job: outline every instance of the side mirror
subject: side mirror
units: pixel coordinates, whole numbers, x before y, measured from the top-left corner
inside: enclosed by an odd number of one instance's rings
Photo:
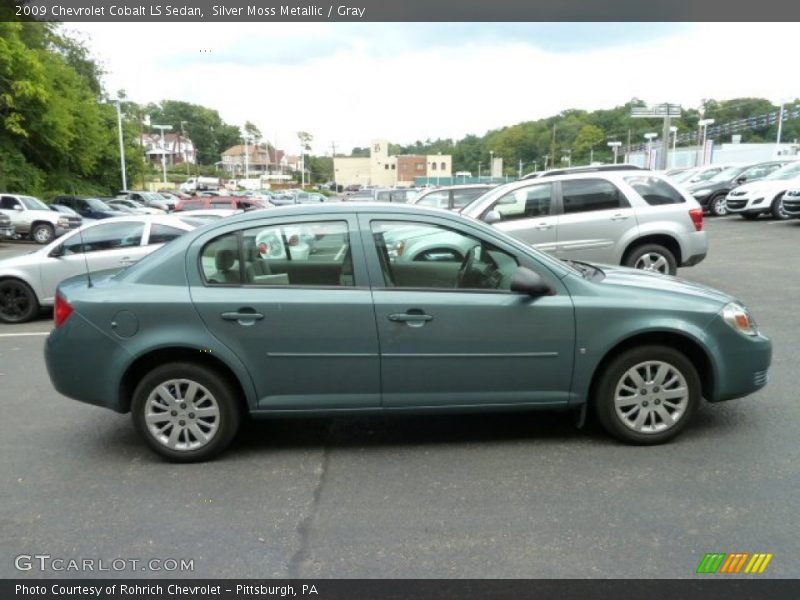
[[[510,291],[522,293],[532,296],[555,295],[555,289],[551,286],[537,273],[525,267],[518,267],[511,279]]]
[[[20,204],[16,204],[15,206],[14,204],[14,210],[20,212],[24,211],[23,210],[23,208]]]
[[[500,213],[494,210],[491,210],[485,214],[482,219],[484,222],[490,225],[501,221],[501,217]]]
[[[742,177],[739,177],[735,180],[737,184],[741,184],[748,180],[747,179],[745,176],[740,176]]]
[[[57,258],[63,256],[64,254],[64,249],[63,244],[59,244],[54,248],[51,251],[48,256],[53,258]]]

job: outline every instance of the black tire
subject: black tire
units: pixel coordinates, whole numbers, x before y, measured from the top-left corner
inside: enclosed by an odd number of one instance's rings
[[[760,213],[747,212],[743,213],[740,213],[742,217],[746,220],[750,220],[750,221],[758,219],[760,215]]]
[[[671,275],[675,275],[677,271],[677,262],[675,257],[671,251],[665,247],[659,244],[643,244],[628,251],[623,261],[624,266],[646,270],[656,270],[659,272]],[[653,269],[648,269],[645,265],[649,263],[654,264],[663,265],[663,268]]]
[[[162,365],[152,370],[141,379],[134,392],[131,407],[132,417],[136,429],[154,451],[166,459],[176,462],[194,462],[207,460],[221,453],[230,443],[237,433],[242,417],[240,406],[231,383],[217,372],[202,365],[181,362]],[[171,390],[178,390],[174,380],[196,383],[200,388],[200,401],[170,404],[172,410],[160,409],[154,412],[151,400],[155,401],[155,390],[164,384]],[[178,430],[176,444],[184,444],[185,448],[173,448],[168,445],[169,440],[160,439],[147,423],[146,416],[148,412],[158,415],[166,425],[161,428],[162,436],[168,436],[174,428]],[[212,431],[210,438],[198,447],[191,447],[193,438],[199,444],[201,439],[189,430],[192,425],[201,432]],[[216,420],[212,422],[212,416],[200,416],[199,411],[214,410],[213,404],[209,401],[202,388],[207,392],[216,403]],[[186,394],[186,388],[180,383],[181,389],[174,395],[181,396]],[[159,423],[154,423],[153,427],[158,428]]]
[[[55,237],[55,232],[52,225],[45,223],[39,223],[34,226],[30,232],[30,236],[32,240],[42,245],[45,245],[51,242]]]
[[[29,321],[35,317],[40,312],[40,306],[36,295],[30,286],[18,279],[5,279],[0,282],[0,321],[7,323],[21,323]]]
[[[708,211],[710,215],[718,217],[727,215],[728,214],[726,198],[726,194],[719,194],[708,200]]]
[[[684,429],[699,405],[701,398],[701,384],[699,376],[691,361],[681,352],[667,346],[649,345],[629,349],[616,356],[604,369],[595,389],[594,405],[596,417],[606,431],[624,442],[639,445],[652,445],[665,442],[676,436]],[[647,394],[632,392],[631,400],[640,406],[634,405],[627,414],[636,419],[643,410],[645,415],[642,427],[650,427],[652,431],[636,431],[632,425],[628,425],[616,407],[615,400],[618,386],[622,387],[624,383],[633,381],[626,375],[633,369],[649,362],[656,362],[667,365],[675,372],[680,373],[687,390],[685,401],[678,410],[670,412],[671,405],[658,395],[677,390],[667,377],[668,390],[649,386],[655,379],[647,383]],[[671,426],[659,415],[665,412],[670,416],[679,415]],[[680,380],[676,378],[677,386],[682,387]],[[662,406],[657,410],[656,405]]]
[[[770,207],[770,213],[772,217],[777,220],[787,220],[792,218],[783,208],[783,204],[782,197],[785,192],[782,192],[774,198]]]

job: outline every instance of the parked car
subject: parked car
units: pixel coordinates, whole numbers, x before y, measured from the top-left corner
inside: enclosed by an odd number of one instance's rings
[[[289,207],[245,213],[191,232],[121,273],[88,286],[84,276],[61,283],[56,294],[55,327],[45,343],[45,361],[53,386],[64,396],[131,415],[136,428],[152,449],[172,461],[200,461],[220,453],[234,437],[243,416],[259,417],[544,409],[594,411],[609,433],[631,444],[657,444],[673,438],[688,425],[702,398],[714,402],[745,396],[766,385],[772,347],[744,306],[732,296],[696,283],[629,269],[559,261],[494,228],[455,213],[395,204],[356,205],[340,203]],[[469,249],[461,263],[391,260],[385,239],[395,228],[433,228],[463,237]],[[326,249],[303,260],[289,259],[287,235],[273,236],[287,257],[268,261],[259,257],[256,240],[263,231],[283,227],[311,230]]]
[[[0,213],[0,239],[13,239],[15,236],[15,227],[12,223],[10,218],[7,214]]]
[[[723,170],[738,165],[730,164],[720,164],[716,165],[708,165],[692,168],[671,176],[672,182],[686,186],[709,180]]]
[[[49,244],[53,239],[81,226],[81,218],[57,213],[49,208],[47,204],[32,196],[4,193],[0,192],[0,213],[7,215],[15,228],[17,234],[29,237],[39,244]]]
[[[178,195],[169,191],[159,190],[157,193],[170,203],[177,204],[181,199],[190,197],[190,195],[185,193],[181,193]]]
[[[166,242],[182,235],[195,227],[174,217],[142,215],[103,219],[84,226],[31,253],[0,260],[0,322],[17,323],[28,321],[37,316],[41,307],[52,306],[57,285],[63,280],[75,275],[109,269],[118,269],[131,265]]]
[[[745,183],[759,180],[789,163],[789,160],[776,160],[741,166],[734,166],[724,169],[705,181],[690,184],[686,188],[706,211],[715,216],[720,216],[728,214],[726,198],[731,190]]]
[[[121,216],[125,216],[126,212],[111,207],[99,198],[65,195],[54,197],[53,203],[69,207],[79,214],[81,217],[91,219],[102,219]]]
[[[164,210],[146,206],[140,202],[124,198],[115,198],[107,201],[108,205],[118,210],[132,214],[166,214]]]
[[[116,198],[133,200],[142,204],[147,207],[156,208],[166,212],[172,212],[175,208],[175,203],[165,199],[159,194],[154,192],[138,191],[122,191],[117,194]]]
[[[177,205],[175,209],[176,212],[191,211],[209,209],[250,210],[268,207],[272,205],[266,201],[255,198],[224,196],[218,197],[198,197],[181,200]]]
[[[413,188],[395,188],[381,189],[379,188],[371,190],[372,194],[372,200],[378,202],[404,203],[411,202],[419,195],[419,191]],[[350,197],[350,200],[354,200],[355,193],[354,195]]]
[[[579,173],[516,181],[500,186],[488,192],[461,211],[465,215],[484,221],[542,250],[552,253],[559,258],[581,260],[634,267],[666,274],[675,274],[678,267],[695,265],[705,258],[709,241],[703,227],[703,211],[695,200],[687,193],[678,189],[663,176],[644,170],[625,170]]]
[[[422,206],[435,207],[450,210],[461,210],[473,201],[494,187],[493,185],[479,184],[466,184],[464,185],[454,185],[430,190],[423,192],[408,203]]]
[[[800,186],[800,161],[794,161],[768,174],[762,179],[739,186],[728,194],[726,201],[728,211],[733,214],[738,214],[747,219],[755,219],[762,214],[770,214],[773,218],[783,220],[791,217],[783,208],[783,197],[787,190]]]

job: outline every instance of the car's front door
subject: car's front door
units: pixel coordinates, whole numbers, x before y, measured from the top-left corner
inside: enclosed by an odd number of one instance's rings
[[[484,239],[473,231],[456,228],[441,220],[389,220],[378,214],[360,216],[362,231],[368,232],[368,257],[380,343],[382,394],[384,407],[476,406],[481,405],[564,404],[570,396],[574,346],[573,302],[558,278],[530,257],[516,253],[501,241]],[[554,286],[555,295],[532,297],[510,291],[510,281],[518,266],[534,267]],[[436,252],[427,251],[426,239]]]
[[[79,232],[70,234],[54,247],[55,251],[42,261],[40,268],[43,289],[46,293],[53,294],[58,283],[69,277],[88,272],[94,272],[109,269],[118,269],[130,266],[151,250],[142,245],[145,224],[141,222],[118,222],[116,223],[101,223],[85,229]],[[43,300],[50,302],[51,296]]]
[[[552,252],[556,251],[556,237],[558,217],[556,214],[553,193],[554,187],[551,182],[545,183],[534,183],[508,192],[496,200],[488,209],[499,215],[501,220],[492,224],[497,228],[543,251]]]
[[[333,217],[266,219],[234,228],[222,235],[212,232],[198,239],[187,256],[190,290],[194,305],[211,333],[238,356],[251,374],[258,396],[258,410],[369,408],[380,406],[378,342],[371,293],[368,285],[362,245],[351,241],[357,236],[354,216],[341,214]]]
[[[612,263],[618,258],[616,247],[620,240],[630,238],[625,235],[631,228],[638,229],[635,212],[622,192],[612,182],[599,178],[584,178],[560,181],[561,214],[558,219],[557,230],[557,246],[556,255],[560,258],[605,263]]]

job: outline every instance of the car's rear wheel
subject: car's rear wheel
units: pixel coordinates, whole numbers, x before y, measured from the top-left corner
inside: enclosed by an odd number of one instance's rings
[[[677,271],[677,262],[672,252],[665,247],[659,244],[647,244],[631,249],[622,263],[626,266],[642,270],[674,275]]]
[[[144,376],[134,391],[131,408],[134,424],[151,448],[167,459],[178,462],[190,462],[206,460],[222,452],[229,444],[237,432],[241,419],[241,412],[232,387],[227,380],[214,370],[193,363],[171,363],[154,369]]]
[[[674,437],[684,428],[699,405],[701,397],[701,385],[699,375],[691,362],[680,352],[670,347],[654,345],[634,348],[620,354],[606,367],[596,387],[595,410],[599,421],[608,432],[623,441],[634,444],[646,445],[662,443]]]
[[[770,213],[773,218],[779,220],[787,220],[791,218],[791,217],[785,210],[783,206],[783,199],[782,201],[783,192],[775,197],[770,207]]]
[[[0,321],[7,323],[20,323],[28,321],[32,319],[38,314],[40,307],[35,293],[25,282],[15,279],[5,279],[0,282]]]
[[[47,244],[53,240],[55,236],[54,228],[51,224],[41,223],[34,226],[31,231],[31,236],[34,241],[42,245]]]
[[[724,216],[728,214],[727,205],[726,194],[720,194],[715,196],[709,200],[709,213],[713,216]]]

